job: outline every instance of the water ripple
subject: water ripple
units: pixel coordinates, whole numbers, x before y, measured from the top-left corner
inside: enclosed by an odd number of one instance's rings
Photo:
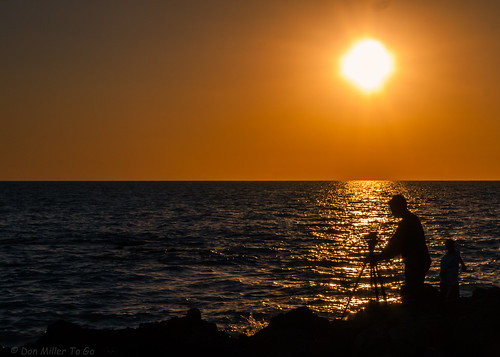
[[[0,282],[4,292],[0,297],[0,343],[9,345],[23,343],[39,335],[51,320],[63,319],[102,328],[130,326],[180,315],[193,306],[200,308],[206,318],[229,330],[247,332],[249,322],[257,325],[277,312],[306,304],[325,317],[338,317],[346,303],[367,251],[364,235],[372,230],[379,233],[381,247],[388,241],[397,223],[388,210],[387,202],[394,193],[404,194],[424,225],[433,262],[427,281],[438,285],[439,260],[444,252],[443,241],[452,237],[459,242],[463,256],[470,269],[462,275],[462,294],[469,294],[475,286],[499,283],[500,251],[497,234],[500,223],[500,182],[413,182],[357,181],[353,182],[210,182],[22,183],[0,183],[0,264],[2,271]],[[397,260],[380,266],[390,301],[398,301],[402,276],[402,262]],[[362,278],[350,308],[354,311],[373,297],[367,273]]]

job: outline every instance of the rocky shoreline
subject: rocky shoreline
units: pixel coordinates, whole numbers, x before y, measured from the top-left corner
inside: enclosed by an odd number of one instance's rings
[[[87,328],[64,321],[58,321],[48,326],[47,331],[34,343],[18,347],[1,347],[0,356],[249,356],[451,356],[500,356],[500,287],[492,287],[485,289],[476,289],[471,297],[461,299],[453,303],[444,304],[434,298],[416,306],[405,304],[395,304],[387,305],[372,303],[349,320],[329,320],[316,315],[306,307],[298,308],[271,318],[268,326],[251,336],[241,335],[235,337],[217,329],[215,324],[202,319],[200,310],[190,309],[185,317],[175,318],[160,322],[143,324],[138,327],[113,330],[104,329],[100,330]]]

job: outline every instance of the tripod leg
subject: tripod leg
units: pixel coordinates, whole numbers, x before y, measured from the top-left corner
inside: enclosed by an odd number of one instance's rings
[[[355,285],[346,305],[342,313],[341,318],[342,319],[343,319],[346,312],[354,294],[357,288],[362,275],[365,268],[367,264],[367,261],[365,261],[359,274],[355,283]]]
[[[383,283],[383,281],[380,272],[378,268],[378,266],[375,266],[377,276],[379,284],[380,284],[381,291],[383,298],[387,304],[387,298]]]
[[[372,263],[370,267],[370,276],[371,274],[370,281],[372,289],[374,289],[377,302],[379,302],[379,293],[377,283],[376,269],[376,265]]]

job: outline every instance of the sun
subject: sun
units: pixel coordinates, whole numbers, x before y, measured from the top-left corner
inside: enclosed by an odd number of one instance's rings
[[[393,55],[387,50],[383,44],[376,40],[372,39],[364,39],[355,43],[341,59],[340,64],[340,72],[345,78],[353,83],[366,93],[370,93],[375,92],[381,89],[389,76],[393,73],[395,69]]]

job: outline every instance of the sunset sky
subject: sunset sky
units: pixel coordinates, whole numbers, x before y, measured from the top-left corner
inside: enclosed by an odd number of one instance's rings
[[[0,180],[340,180],[365,179],[412,180],[500,180],[500,1],[430,0],[357,1],[353,0],[135,0],[0,0]],[[393,53],[397,69],[379,93],[367,95],[339,75],[339,59],[354,42],[365,37],[377,39]]]

